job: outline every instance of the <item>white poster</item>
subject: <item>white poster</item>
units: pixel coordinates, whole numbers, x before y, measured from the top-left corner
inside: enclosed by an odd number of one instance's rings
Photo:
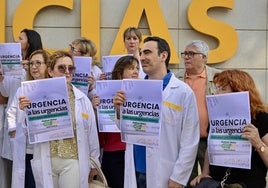
[[[38,80],[28,81],[22,82],[22,94],[26,97],[30,99],[31,103],[30,105],[26,107],[26,114],[27,126],[29,138],[29,142],[32,143],[46,142],[48,141],[74,137],[73,128],[71,118],[66,81],[66,77],[56,77],[58,78],[53,78]]]
[[[162,114],[161,112],[162,108],[162,94],[163,80],[150,80],[124,79],[122,85],[122,90],[125,90],[126,99],[125,103],[121,106],[120,113],[120,122],[122,138],[122,141],[139,145],[154,147],[159,147],[160,137],[161,122]]]
[[[122,81],[123,80],[105,80],[103,81],[100,80],[96,81],[96,92],[100,99],[100,104],[97,109],[98,123],[99,132],[120,132],[120,130],[116,124],[116,113],[113,102],[113,99],[117,91],[121,89]]]
[[[3,74],[3,75],[14,76],[21,76],[22,74],[23,67],[21,63],[22,59],[21,52],[21,44],[19,43],[0,43],[0,61],[2,66],[1,66]]]
[[[250,169],[251,165],[251,153],[252,147],[249,141],[246,139],[241,138],[242,131],[245,125],[249,124],[251,120],[249,98],[248,92],[236,92],[232,93],[217,95],[211,95],[206,97],[209,117],[210,127],[209,135],[208,140],[208,144],[209,162],[213,165],[240,168]]]
[[[75,86],[80,90],[87,95],[88,95],[89,84],[88,83],[88,77],[89,77],[91,73],[91,69],[92,59],[91,57],[79,56],[74,56],[74,62],[76,69],[72,79],[72,84]]]

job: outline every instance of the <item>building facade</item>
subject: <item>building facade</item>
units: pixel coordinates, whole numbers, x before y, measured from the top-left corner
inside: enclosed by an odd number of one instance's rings
[[[98,48],[98,57],[100,61],[102,55],[120,54],[124,54],[123,39],[123,30],[127,27],[132,26],[140,28],[144,36],[153,35],[157,35],[167,39],[171,46],[172,54],[170,69],[175,72],[183,70],[183,64],[179,56],[180,52],[184,50],[184,46],[189,40],[198,39],[206,41],[211,49],[208,63],[212,66],[221,69],[237,68],[247,71],[254,79],[265,102],[268,103],[268,0],[262,0],[161,0],[51,0],[0,0],[0,42],[13,42],[24,28],[34,29],[40,33],[45,48],[52,50],[67,48],[69,43],[74,39],[82,36],[93,40],[96,44]]]

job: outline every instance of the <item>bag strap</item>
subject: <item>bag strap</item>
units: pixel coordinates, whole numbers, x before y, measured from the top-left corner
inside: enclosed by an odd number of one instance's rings
[[[231,168],[228,168],[225,173],[225,175],[220,183],[221,187],[224,188],[225,182],[229,176],[231,172]]]
[[[100,177],[106,188],[107,186],[108,188],[108,184],[104,174],[103,173],[101,169],[98,165],[94,158],[92,157],[90,157],[90,161],[93,166],[93,167],[97,169],[98,174]]]

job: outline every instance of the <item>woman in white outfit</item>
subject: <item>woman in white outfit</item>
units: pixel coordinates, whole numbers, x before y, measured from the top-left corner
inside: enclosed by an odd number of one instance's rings
[[[33,146],[29,144],[26,127],[25,120],[25,115],[24,111],[23,111],[18,108],[19,100],[18,100],[21,95],[21,88],[19,88],[7,112],[8,131],[11,139],[11,143],[13,151],[13,158],[12,179],[12,183],[11,188],[35,188],[35,183],[32,172],[30,161],[33,157]],[[26,65],[30,67],[27,70],[26,80],[35,80],[47,78],[47,66],[49,59],[49,53],[44,50],[35,50],[29,58],[29,63]]]
[[[26,71],[25,71],[28,67],[29,57],[32,52],[36,50],[44,48],[42,46],[42,44],[41,37],[39,33],[33,30],[29,29],[23,29],[19,35],[16,41],[16,42],[21,44],[21,49],[22,59],[21,63],[23,66],[22,72],[20,76],[14,76],[0,75],[0,91],[3,96],[8,97],[8,101],[6,109],[7,111],[9,107],[17,90],[20,86],[21,82],[25,80]],[[8,133],[8,123],[5,119],[4,125],[4,129],[3,142],[1,156],[6,159],[8,160],[5,161],[7,168],[7,170],[5,174],[7,181],[11,182],[12,160],[12,152],[10,140]],[[10,188],[10,183],[9,183],[7,188]]]
[[[47,142],[34,145],[34,153],[32,163],[32,167],[36,183],[36,187],[41,188],[88,188],[88,182],[92,180],[97,173],[96,169],[91,168],[90,157],[93,157],[97,162],[99,157],[99,144],[94,112],[92,105],[87,96],[71,84],[71,82],[75,68],[72,56],[68,52],[62,51],[56,51],[51,55],[49,64],[48,65],[48,73],[50,77],[56,77],[65,76],[67,82],[72,121],[75,137]],[[30,100],[24,97],[19,97],[20,102],[19,105],[21,109],[23,109],[30,104]]]

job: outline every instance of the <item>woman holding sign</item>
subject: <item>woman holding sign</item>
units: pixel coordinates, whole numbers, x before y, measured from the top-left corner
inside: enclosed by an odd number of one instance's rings
[[[108,133],[99,133],[100,142],[102,149],[103,147],[102,168],[103,172],[105,175],[109,186],[117,188],[123,188],[124,184],[124,172],[125,154],[126,144],[121,141],[120,133],[110,132]],[[139,69],[139,63],[138,59],[133,56],[124,56],[119,58],[116,63],[112,72],[112,80],[133,79],[138,79]],[[99,104],[99,99],[95,96],[93,99],[93,104]]]
[[[88,79],[89,85],[89,92],[88,94],[90,99],[92,99],[92,97],[95,93],[94,89],[95,87],[95,79],[98,80],[99,80],[100,76],[102,73],[101,69],[99,68],[96,55],[97,53],[97,48],[94,42],[88,39],[84,38],[79,38],[77,39],[76,39],[69,45],[70,47],[69,53],[74,56],[84,56],[91,57],[92,59],[91,70],[91,74],[93,74],[89,76],[89,81]]]
[[[68,52],[62,51],[56,51],[51,55],[49,64],[48,65],[48,73],[49,77],[60,77],[65,76],[67,83],[72,122],[75,137],[36,144],[34,147],[34,156],[32,162],[35,179],[37,187],[62,188],[74,188],[78,187],[83,188],[88,188],[88,181],[91,181],[97,173],[96,169],[91,168],[90,157],[93,157],[97,162],[99,157],[99,145],[94,111],[90,101],[89,100],[86,95],[72,85],[71,82],[75,69],[73,58]],[[31,103],[27,98],[20,98],[20,108],[23,109]]]
[[[252,188],[250,187],[263,188],[266,186],[266,177],[268,165],[268,115],[267,110],[264,104],[261,99],[260,95],[252,78],[248,73],[240,70],[226,70],[222,72],[215,75],[213,80],[216,87],[217,94],[222,94],[226,93],[248,91],[249,93],[250,104],[251,118],[251,124],[246,125],[243,130],[241,137],[246,139],[252,144],[251,163],[251,169],[231,168],[230,174],[225,182],[227,184],[236,184],[236,186],[245,187]],[[209,165],[208,152],[206,152],[205,162],[202,173],[193,180],[191,182],[191,186],[201,188],[206,186],[202,186],[202,179],[208,177],[215,179],[213,180],[221,181],[226,174],[228,167],[224,167],[212,165]]]
[[[27,133],[25,121],[25,116],[24,112],[18,109],[19,97],[21,101],[24,98],[20,98],[22,92],[20,87],[19,88],[10,106],[7,111],[7,119],[9,135],[11,140],[13,151],[13,158],[12,181],[12,188],[36,188],[35,183],[30,162],[33,157],[33,146],[29,144],[28,138],[26,133]],[[49,61],[49,54],[44,50],[35,50],[29,57],[29,63],[26,65],[30,67],[27,70],[27,80],[35,80],[47,78],[47,65]]]
[[[21,51],[17,53],[21,53],[22,58],[21,65],[22,63],[24,69],[22,69],[21,74],[20,76],[10,75],[5,75],[5,72],[2,76],[2,72],[1,70],[0,79],[0,90],[1,94],[5,97],[8,97],[8,101],[6,109],[6,111],[9,107],[17,90],[20,86],[21,82],[25,80],[25,76],[26,74],[25,72],[28,68],[29,58],[32,52],[36,50],[42,49],[42,43],[41,38],[38,32],[35,31],[30,29],[23,29],[19,35],[17,40],[16,41],[16,42],[21,44]],[[3,144],[2,152],[1,154],[3,158],[8,159],[7,161],[6,159],[7,168],[6,177],[7,175],[8,183],[11,179],[10,177],[11,175],[12,174],[8,172],[11,172],[12,166],[12,160],[11,145],[7,129],[7,121],[5,121],[4,124],[4,132],[3,139],[4,137]]]

